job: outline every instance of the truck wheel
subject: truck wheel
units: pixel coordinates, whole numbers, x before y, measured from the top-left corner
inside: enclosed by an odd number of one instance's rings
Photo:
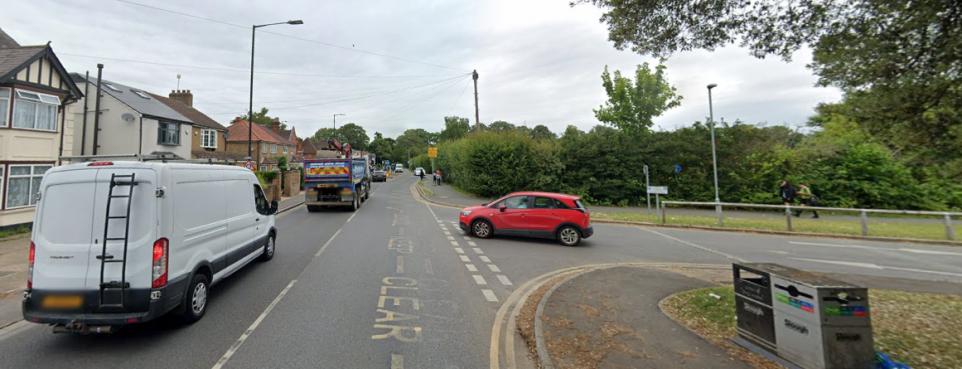
[[[360,203],[359,196],[356,195],[356,193],[353,197],[352,206],[351,210],[353,211],[357,211],[360,207]]]
[[[201,319],[206,312],[210,285],[206,275],[198,273],[194,275],[185,294],[183,312],[179,318],[186,324],[191,324]]]

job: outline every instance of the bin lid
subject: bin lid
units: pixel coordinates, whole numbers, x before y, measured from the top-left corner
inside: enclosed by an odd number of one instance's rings
[[[769,273],[774,277],[778,277],[784,279],[789,279],[798,283],[814,287],[849,288],[863,288],[863,287],[833,278],[821,273],[806,271],[773,263],[738,263],[737,265]]]

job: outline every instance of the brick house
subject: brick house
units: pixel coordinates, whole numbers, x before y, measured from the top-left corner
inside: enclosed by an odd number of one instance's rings
[[[290,163],[297,146],[276,133],[270,128],[255,123],[250,128],[252,132],[252,157],[258,169],[264,171],[272,171],[277,169],[277,157],[286,156]],[[227,146],[227,152],[231,155],[241,155],[246,158],[248,151],[248,137],[249,121],[237,119],[228,127]]]
[[[239,160],[245,158],[246,154],[242,156],[233,155],[227,152],[227,128],[193,107],[193,96],[191,90],[174,90],[166,97],[150,94],[155,98],[189,119],[195,124],[191,128],[191,137],[190,158],[195,159],[230,159]]]

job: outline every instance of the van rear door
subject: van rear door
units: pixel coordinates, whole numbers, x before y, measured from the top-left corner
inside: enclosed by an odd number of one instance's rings
[[[36,258],[33,276],[33,288],[45,290],[85,290],[93,233],[93,221],[97,173],[97,169],[62,171],[48,173],[43,181],[42,196],[38,207],[32,240],[36,248]]]

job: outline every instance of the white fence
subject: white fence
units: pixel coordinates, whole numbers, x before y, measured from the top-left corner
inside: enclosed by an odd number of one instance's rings
[[[869,214],[902,215],[936,217],[941,218],[945,229],[945,240],[956,240],[955,230],[953,224],[953,217],[962,218],[962,212],[926,211],[904,210],[872,209],[843,208],[789,205],[775,205],[759,204],[716,202],[665,201],[661,202],[659,211],[662,225],[667,223],[668,206],[700,207],[714,207],[717,218],[717,225],[724,226],[724,215],[723,208],[763,209],[784,211],[786,226],[786,231],[793,231],[793,211],[817,211],[858,214],[861,227],[861,236],[869,236]]]

